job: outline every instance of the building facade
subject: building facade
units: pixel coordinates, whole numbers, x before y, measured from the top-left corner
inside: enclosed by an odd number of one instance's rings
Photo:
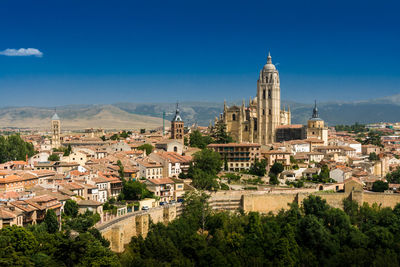
[[[287,111],[281,110],[280,89],[280,82],[279,75],[269,53],[265,66],[260,72],[259,78],[257,84],[257,95],[255,99],[250,98],[249,104],[246,108],[244,101],[240,107],[236,106],[228,107],[224,102],[224,110],[219,119],[217,117],[215,123],[224,123],[226,126],[226,131],[238,142],[246,142],[262,144],[263,145],[275,142],[276,136],[276,130],[279,125],[291,125],[291,116],[290,107]]]
[[[261,146],[258,144],[252,143],[254,144],[244,143],[230,143],[226,144],[212,144],[208,145],[208,148],[212,149],[220,154],[221,158],[227,166],[222,166],[225,168],[227,167],[227,171],[233,171],[248,170],[255,161],[256,159],[260,159]]]

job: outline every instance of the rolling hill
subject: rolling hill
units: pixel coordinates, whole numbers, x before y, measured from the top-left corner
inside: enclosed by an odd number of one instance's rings
[[[169,126],[169,122],[172,118],[175,111],[175,104],[171,103],[116,103],[108,105],[72,105],[57,107],[57,112],[61,119],[63,129],[103,128],[108,129],[137,129],[142,128],[153,129],[162,126],[162,113],[166,112],[166,126]],[[361,123],[388,122],[400,121],[400,94],[376,99],[352,102],[330,102],[318,104],[320,115],[329,125]],[[54,112],[53,108],[43,107],[2,107],[0,111],[0,128],[8,127],[45,129],[49,127],[51,117]],[[222,112],[224,102],[219,103],[207,102],[184,102],[180,104],[181,114],[187,126],[196,123],[205,126]],[[313,104],[307,104],[283,101],[281,105],[291,107],[293,124],[305,124],[311,115]],[[236,102],[239,106],[241,101]]]

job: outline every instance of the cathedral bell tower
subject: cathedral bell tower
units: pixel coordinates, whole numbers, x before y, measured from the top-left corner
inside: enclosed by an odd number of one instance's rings
[[[171,122],[171,139],[183,140],[184,130],[184,123],[180,115],[180,112],[179,105],[177,102],[176,106],[176,110],[175,115],[172,121]]]
[[[60,119],[56,112],[55,112],[51,119],[52,138],[51,142],[52,146],[52,148],[59,148],[61,145],[61,128]]]
[[[257,127],[255,140],[260,144],[270,144],[275,141],[275,135],[276,129],[280,124],[280,85],[279,74],[274,65],[269,52],[268,54],[267,61],[260,73],[257,85]]]

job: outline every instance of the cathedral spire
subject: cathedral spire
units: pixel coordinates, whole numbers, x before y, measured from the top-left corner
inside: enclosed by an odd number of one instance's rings
[[[272,64],[272,58],[270,54],[270,52],[268,52],[267,63],[268,64]]]
[[[313,110],[312,118],[319,118],[317,104],[316,100],[315,99],[315,104]]]
[[[173,119],[173,121],[182,121],[182,119],[180,115],[179,103],[177,101],[176,106],[176,110],[175,115]]]

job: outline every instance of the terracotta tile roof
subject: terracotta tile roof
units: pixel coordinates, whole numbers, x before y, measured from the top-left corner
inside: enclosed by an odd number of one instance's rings
[[[17,217],[17,216],[18,215],[13,212],[9,210],[4,207],[0,207],[0,219],[13,219]]]
[[[143,166],[147,168],[161,168],[162,166],[163,165],[159,162],[146,160],[140,160],[140,161],[138,160],[137,162],[138,164]]]
[[[101,206],[102,204],[103,203],[93,200],[81,200],[79,201],[78,202],[78,206]]]
[[[353,177],[346,179],[344,181],[345,184],[351,181],[354,181],[360,184],[361,185],[363,185],[361,181],[360,180],[360,179]]]
[[[175,152],[170,152],[160,151],[156,153],[156,154],[164,159],[168,160],[172,163],[189,163],[192,159],[192,157],[190,156],[183,156]]]
[[[160,179],[148,179],[147,181],[157,185],[166,184],[172,184],[175,182],[172,179],[168,178],[162,178]]]

